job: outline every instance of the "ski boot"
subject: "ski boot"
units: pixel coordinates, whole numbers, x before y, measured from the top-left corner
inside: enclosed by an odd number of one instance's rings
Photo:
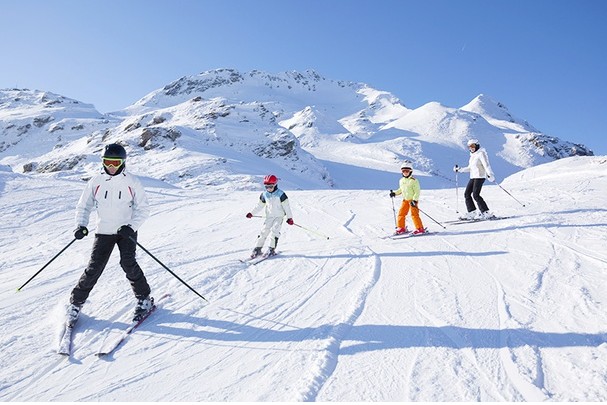
[[[252,252],[250,258],[253,259],[262,254],[261,247],[255,247]]]
[[[148,296],[140,299],[139,298],[133,315],[133,322],[139,322],[153,309],[154,305],[154,299]]]
[[[416,235],[423,234],[427,232],[426,228],[419,228],[414,231],[413,231],[412,235]]]
[[[268,253],[267,251],[266,256],[273,256],[277,254],[275,251],[275,248],[269,247],[268,249]]]
[[[489,220],[495,218],[495,215],[490,212],[488,210],[478,214],[476,217],[477,220]]]
[[[67,327],[72,328],[78,320],[81,309],[81,305],[74,304],[70,304],[70,305],[67,310],[67,319],[66,321]]]
[[[477,216],[479,213],[479,211],[475,210],[473,211],[467,212],[467,213],[460,216],[459,219],[462,220],[475,220]]]
[[[397,228],[394,235],[401,235],[407,233],[406,227],[404,228],[399,228],[401,227]]]

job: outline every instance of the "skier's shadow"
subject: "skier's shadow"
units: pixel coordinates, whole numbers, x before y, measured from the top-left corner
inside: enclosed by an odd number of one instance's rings
[[[406,251],[404,252],[367,253],[363,254],[339,254],[323,255],[301,254],[285,254],[281,253],[279,257],[292,258],[323,259],[330,259],[343,258],[347,259],[352,258],[379,257],[412,257],[417,256],[421,257],[432,256],[488,256],[504,254],[510,253],[506,251],[469,252],[465,251]]]
[[[456,326],[362,325],[353,325],[341,324],[299,328],[275,322],[269,327],[259,327],[246,323],[238,323],[229,321],[200,318],[182,314],[172,314],[161,319],[171,323],[159,323],[154,326],[154,332],[173,336],[177,339],[201,339],[207,344],[223,345],[228,342],[235,345],[257,342],[299,342],[307,340],[334,339],[341,341],[339,355],[349,355],[380,350],[433,347],[441,347],[455,349],[471,348],[482,349],[516,348],[529,346],[541,348],[585,347],[596,347],[607,342],[607,335],[576,332],[543,332],[524,329],[502,329],[468,328]],[[197,325],[195,328],[170,326],[181,323]],[[272,320],[252,318],[262,324],[266,325]]]

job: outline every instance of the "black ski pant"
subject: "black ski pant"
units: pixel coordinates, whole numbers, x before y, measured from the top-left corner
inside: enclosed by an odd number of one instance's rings
[[[488,206],[480,194],[483,185],[486,179],[482,178],[473,178],[475,179],[470,179],[466,187],[464,194],[467,211],[470,212],[474,211],[476,208],[474,201],[475,201],[481,213],[489,210]]]
[[[147,297],[151,291],[144,274],[137,262],[135,257],[136,249],[136,243],[130,239],[117,235],[109,235],[95,234],[95,238],[89,263],[74,289],[72,290],[70,302],[77,305],[81,305],[85,302],[94,286],[100,277],[108,262],[114,246],[117,244],[120,252],[120,264],[125,273],[130,283],[135,295],[138,299]],[[136,241],[137,234],[133,237]]]

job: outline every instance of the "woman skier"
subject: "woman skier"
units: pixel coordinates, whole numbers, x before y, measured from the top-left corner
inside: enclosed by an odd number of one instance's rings
[[[467,144],[470,151],[469,165],[466,167],[460,167],[456,164],[453,170],[456,172],[470,172],[470,179],[466,187],[464,194],[467,211],[468,212],[459,218],[465,220],[480,219],[490,219],[495,216],[490,212],[485,200],[479,195],[486,178],[495,183],[495,177],[490,165],[488,155],[485,149],[481,147],[477,139],[470,139]],[[475,200],[478,208],[475,205]]]

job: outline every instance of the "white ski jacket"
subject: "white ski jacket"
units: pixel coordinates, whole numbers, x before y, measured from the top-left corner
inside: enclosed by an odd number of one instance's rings
[[[493,181],[495,180],[494,174],[489,163],[488,155],[486,151],[482,146],[476,151],[470,153],[469,164],[467,167],[463,167],[459,169],[459,172],[470,172],[470,179],[481,178],[485,178],[489,179]]]
[[[293,217],[287,195],[280,189],[276,188],[272,193],[265,191],[261,193],[257,206],[250,212],[254,214],[258,213],[265,208],[265,216],[268,218],[284,217],[286,215],[287,219]]]
[[[116,234],[119,227],[129,225],[133,230],[137,231],[149,215],[149,206],[145,191],[138,178],[124,171],[114,176],[109,175],[105,172],[98,174],[89,180],[83,192],[77,205],[75,218],[76,226],[88,226],[90,215],[94,208],[97,212],[96,233],[107,235]]]

